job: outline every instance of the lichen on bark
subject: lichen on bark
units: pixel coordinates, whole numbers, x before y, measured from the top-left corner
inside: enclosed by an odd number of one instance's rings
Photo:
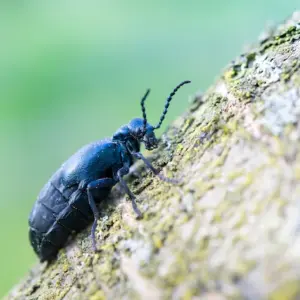
[[[60,252],[57,261],[50,265],[38,264],[23,281],[10,292],[6,299],[239,299],[298,299],[300,295],[300,203],[300,151],[300,78],[299,65],[300,43],[300,13],[294,13],[291,18],[273,30],[246,53],[240,56],[224,70],[223,74],[211,88],[203,95],[195,97],[187,112],[177,119],[165,133],[160,148],[152,154],[153,164],[169,176],[183,179],[178,186],[163,183],[141,165],[136,166],[138,177],[135,172],[127,178],[131,188],[138,197],[138,204],[144,215],[143,220],[136,220],[129,201],[115,188],[107,201],[101,205],[101,216],[97,230],[99,253],[93,253],[89,227],[81,233]]]

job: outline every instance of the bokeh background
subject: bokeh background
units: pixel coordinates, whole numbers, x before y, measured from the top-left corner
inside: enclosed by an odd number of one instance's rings
[[[0,159],[0,297],[16,284],[37,260],[29,244],[27,219],[32,206],[40,189],[59,165],[81,146],[91,141],[112,135],[117,128],[134,117],[141,115],[139,102],[147,87],[153,88],[147,103],[149,120],[156,124],[162,111],[165,98],[178,82],[187,79],[192,80],[192,84],[181,89],[174,100],[164,125],[170,122],[188,106],[188,97],[200,90],[204,91],[213,81],[225,65],[244,49],[246,45],[256,40],[259,34],[271,21],[275,23],[283,20],[296,10],[300,0],[266,0],[156,1],[139,1],[135,0],[121,1],[38,1],[1,1],[0,6]]]

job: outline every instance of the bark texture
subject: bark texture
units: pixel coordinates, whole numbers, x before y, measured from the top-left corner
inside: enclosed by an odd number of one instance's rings
[[[12,289],[7,299],[194,299],[257,299],[300,299],[300,124],[299,120],[300,110],[300,13],[295,13],[290,19],[262,37],[259,42],[225,69],[224,73],[204,95],[195,96],[188,111],[176,120],[164,135],[160,148],[152,156],[154,165],[170,177],[182,178],[182,182],[178,187],[161,182],[140,164],[128,179],[132,191],[138,196],[140,209],[144,212],[143,220],[136,220],[129,201],[115,188],[109,200],[101,206],[101,219],[98,224],[97,237],[100,252],[95,254],[92,249],[89,228],[81,233],[60,252],[57,261],[49,266],[42,264],[37,265],[21,284]]]

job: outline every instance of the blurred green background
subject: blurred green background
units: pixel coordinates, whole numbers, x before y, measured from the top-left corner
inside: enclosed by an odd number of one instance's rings
[[[191,79],[193,84],[183,87],[173,101],[164,125],[170,122],[187,107],[188,96],[200,90],[205,90],[213,81],[225,65],[244,49],[245,45],[256,40],[269,21],[282,21],[294,11],[299,1],[268,0],[194,1],[40,1],[1,1],[0,6],[0,34],[1,38],[0,55],[0,136],[1,140],[0,155],[1,172],[0,189],[1,193],[0,204],[1,213],[0,222],[0,296],[4,295],[30,268],[37,260],[29,244],[27,219],[32,206],[40,189],[59,165],[81,146],[91,141],[112,135],[117,128],[134,117],[141,115],[139,102],[147,87],[153,88],[147,103],[149,120],[156,124],[162,111],[165,98],[180,80]]]

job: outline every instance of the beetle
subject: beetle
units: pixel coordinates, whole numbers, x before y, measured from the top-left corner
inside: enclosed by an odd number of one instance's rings
[[[191,81],[186,80],[177,85],[166,100],[163,112],[157,125],[152,127],[147,121],[145,101],[151,89],[148,89],[141,100],[141,106],[143,118],[134,118],[128,124],[121,127],[117,130],[111,139],[106,139],[93,142],[81,148],[65,162],[61,166],[52,176],[41,190],[29,216],[29,237],[31,245],[41,261],[51,261],[55,259],[60,248],[64,246],[69,236],[74,232],[78,232],[86,227],[94,219],[91,230],[92,245],[96,252],[96,244],[95,233],[99,212],[96,205],[107,196],[114,185],[119,182],[131,200],[133,209],[139,219],[143,215],[137,206],[135,195],[131,192],[123,178],[128,172],[135,159],[141,159],[150,170],[162,180],[172,183],[172,180],[161,175],[140,152],[140,146],[143,142],[147,150],[152,150],[158,147],[158,141],[153,131],[160,128],[167,113],[170,102],[179,88]]]

